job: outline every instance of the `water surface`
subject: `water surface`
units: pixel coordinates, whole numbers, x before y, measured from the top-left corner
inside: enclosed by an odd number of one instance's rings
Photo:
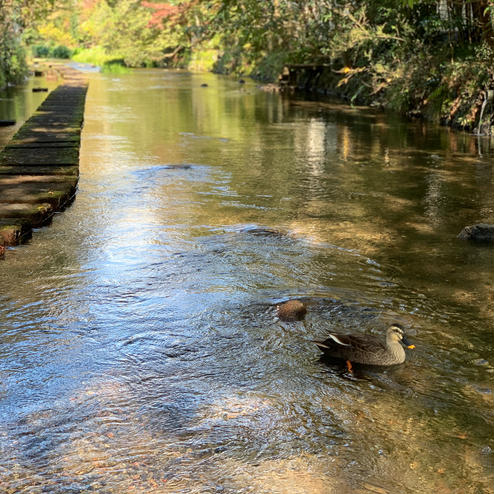
[[[0,269],[0,484],[6,493],[181,493],[493,493],[493,290],[492,249],[460,242],[455,236],[466,224],[494,221],[492,200],[493,166],[489,143],[471,136],[342,105],[292,102],[222,77],[143,69],[123,76],[91,74],[81,152],[81,176],[76,201],[48,227],[38,230],[29,244],[10,250]],[[416,346],[404,365],[382,371],[362,370],[350,377],[342,367],[325,365],[312,341],[334,331],[381,334],[390,322],[403,323]],[[285,323],[276,320],[275,304],[293,297],[306,301],[309,310],[305,322]]]
[[[55,72],[51,71],[46,76],[26,79],[25,83],[15,87],[8,87],[0,89],[0,120],[13,120],[16,125],[8,126],[0,126],[0,149],[7,145],[14,134],[42,103],[49,93],[47,92],[33,92],[33,88],[45,88],[51,91],[57,86],[59,79]]]

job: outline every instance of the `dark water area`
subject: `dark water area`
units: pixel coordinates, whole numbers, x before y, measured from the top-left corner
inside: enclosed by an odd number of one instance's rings
[[[8,259],[0,264],[0,491],[8,493],[375,493],[493,493],[493,281],[492,248],[460,242],[455,237],[466,224],[493,221],[493,152],[487,140],[346,105],[290,101],[223,77],[143,69],[126,75],[91,74],[82,143],[79,190],[75,202],[48,227],[38,230],[29,243],[8,252]],[[404,364],[384,370],[362,370],[351,376],[341,366],[326,366],[312,340],[324,338],[330,331],[381,335],[391,322],[400,322],[415,345]],[[289,323],[276,320],[276,303],[295,297],[305,301],[309,309],[305,321]]]
[[[51,91],[58,85],[58,79],[53,73],[53,77],[32,77],[26,80],[25,84],[19,86],[0,89],[0,120],[4,120],[15,121],[15,125],[4,126],[0,126],[0,149],[7,145],[12,137],[22,125],[34,112],[40,105],[48,95],[48,92],[33,92],[33,88],[45,88]]]

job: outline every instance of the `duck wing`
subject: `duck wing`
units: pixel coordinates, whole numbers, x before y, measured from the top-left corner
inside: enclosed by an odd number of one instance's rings
[[[357,361],[367,360],[372,355],[380,354],[387,351],[385,345],[379,338],[368,335],[331,334],[325,341],[315,341],[316,345],[326,354],[332,357]]]

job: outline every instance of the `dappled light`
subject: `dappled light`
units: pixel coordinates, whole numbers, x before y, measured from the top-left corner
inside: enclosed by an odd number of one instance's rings
[[[492,152],[473,136],[409,122],[365,108],[305,102],[290,104],[282,97],[221,76],[147,69],[118,75],[90,72],[81,150],[79,187],[74,203],[48,227],[39,229],[28,244],[11,249],[0,267],[0,372],[0,448],[4,453],[0,473],[1,492],[206,493],[396,494],[403,493],[473,494],[493,492],[492,440],[492,252],[489,246],[472,244],[455,238],[466,223],[492,223]],[[368,334],[381,338],[391,323],[402,324],[415,349],[406,349],[406,362],[382,370],[323,361],[314,340],[324,340],[330,332]],[[277,307],[287,300],[300,300],[306,310],[305,318],[282,318]]]
[[[283,0],[0,0],[0,453],[1,494],[144,494],[494,494],[493,375],[494,121],[494,3],[490,0],[287,1]]]

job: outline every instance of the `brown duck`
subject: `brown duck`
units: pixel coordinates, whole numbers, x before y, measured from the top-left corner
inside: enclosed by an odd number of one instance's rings
[[[379,366],[389,366],[404,363],[406,356],[403,345],[411,349],[415,347],[409,343],[404,334],[404,328],[398,324],[393,324],[388,328],[385,342],[375,336],[367,335],[337,334],[330,334],[328,338],[322,342],[314,341],[319,348],[324,352],[325,356],[346,361],[348,369],[351,371],[352,367],[351,363]]]

